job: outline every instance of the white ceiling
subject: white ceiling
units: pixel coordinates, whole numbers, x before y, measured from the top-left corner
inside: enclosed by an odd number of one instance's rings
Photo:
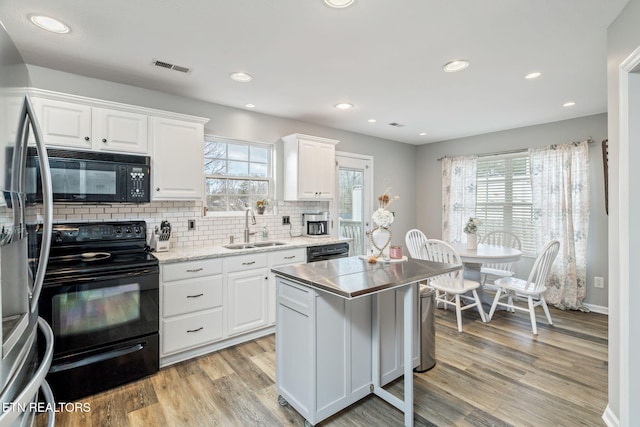
[[[255,104],[254,111],[413,144],[420,144],[606,112],[606,29],[629,0],[357,0],[347,9],[331,9],[319,0],[4,0],[0,1],[0,18],[28,63],[115,82],[123,83],[244,109],[247,103]],[[28,14],[46,14],[61,20],[72,28],[65,36],[48,33],[29,23]],[[461,57],[471,62],[470,68],[458,73],[443,73],[442,64]],[[189,75],[152,66],[153,58],[193,69]],[[255,77],[251,83],[237,83],[228,78],[233,71],[244,71]],[[340,102],[354,103],[352,110],[340,111],[333,107]],[[537,80],[525,80],[523,75],[536,70],[543,74]],[[574,108],[561,107],[565,101],[576,101]],[[391,122],[401,123],[404,127],[390,127]]]

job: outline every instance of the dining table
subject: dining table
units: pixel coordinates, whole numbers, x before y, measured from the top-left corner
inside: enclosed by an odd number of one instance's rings
[[[522,252],[515,248],[503,246],[483,244],[481,243],[477,245],[476,249],[469,249],[465,243],[453,243],[452,245],[459,255],[463,264],[464,270],[464,277],[467,279],[480,282],[482,265],[486,263],[510,263],[518,261],[522,257]],[[484,307],[490,306],[493,301],[486,297],[481,287],[478,291],[478,293]]]
[[[459,254],[464,266],[464,272],[465,278],[476,281],[480,281],[480,271],[483,264],[488,263],[510,263],[518,261],[522,255],[521,251],[511,247],[483,244],[478,244],[476,249],[469,249],[466,244],[458,243],[451,244]]]

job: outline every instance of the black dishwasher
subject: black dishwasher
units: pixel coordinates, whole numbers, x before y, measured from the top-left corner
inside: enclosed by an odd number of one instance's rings
[[[340,242],[338,243],[334,243],[315,246],[311,246],[307,248],[307,263],[318,261],[328,260],[338,258],[349,257],[349,244],[346,242]]]

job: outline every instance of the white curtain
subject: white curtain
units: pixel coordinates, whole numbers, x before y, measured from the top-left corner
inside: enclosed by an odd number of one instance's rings
[[[546,301],[561,309],[573,309],[589,311],[581,304],[586,294],[586,261],[589,220],[589,164],[588,141],[550,146],[528,150],[530,155],[534,213],[534,224],[536,231],[536,243],[538,248],[542,248],[549,241],[557,239],[561,244],[561,249],[547,280]]]
[[[477,159],[475,155],[465,157],[446,157],[442,159],[442,204],[443,208],[442,217],[442,240],[454,243],[466,243],[466,235],[463,231],[465,225],[469,218],[475,216],[476,194],[476,179]]]

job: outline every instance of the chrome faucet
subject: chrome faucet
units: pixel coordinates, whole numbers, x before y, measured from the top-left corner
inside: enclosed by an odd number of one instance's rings
[[[244,239],[244,243],[249,243],[249,238],[251,234],[256,234],[254,233],[250,233],[249,230],[249,212],[251,212],[252,222],[251,224],[254,225],[256,224],[256,220],[253,211],[250,207],[246,207],[245,210],[245,218]]]

